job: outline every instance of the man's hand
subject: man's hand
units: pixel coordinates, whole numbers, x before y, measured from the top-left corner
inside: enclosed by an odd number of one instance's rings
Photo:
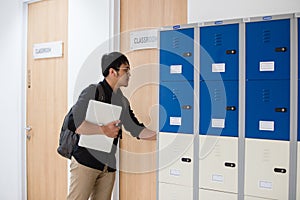
[[[117,125],[121,122],[120,120],[116,120],[116,121],[111,122],[105,125],[99,127],[103,130],[100,131],[108,137],[115,138],[119,137],[118,136],[118,133],[120,129],[121,128]]]
[[[153,131],[147,128],[144,128],[139,135],[139,138],[145,140],[156,140],[156,134],[157,136],[156,132]]]

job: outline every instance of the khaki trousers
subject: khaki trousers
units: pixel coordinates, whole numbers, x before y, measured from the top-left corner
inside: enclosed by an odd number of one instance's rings
[[[69,193],[66,200],[88,200],[90,197],[90,200],[110,200],[114,184],[115,178],[115,172],[108,172],[106,168],[102,171],[84,166],[79,163],[72,157],[70,166],[70,170],[71,174],[70,181]]]

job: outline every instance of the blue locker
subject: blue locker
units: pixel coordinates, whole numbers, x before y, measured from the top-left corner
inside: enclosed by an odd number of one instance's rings
[[[298,32],[297,30],[298,34],[298,60],[297,58],[298,62],[298,72],[300,68],[300,59],[299,61],[300,53],[300,18],[298,18]],[[298,74],[298,78],[299,80],[299,76]]]
[[[165,31],[161,31],[160,34],[160,81],[175,81],[190,80],[188,81],[194,80],[194,28],[188,28],[186,29],[173,30]]]
[[[201,81],[200,84],[200,134],[205,135],[210,135],[231,136],[238,137],[238,81]]]
[[[239,64],[239,24],[230,24],[228,25],[213,26],[201,27],[200,30],[200,80],[238,80]]]
[[[180,82],[161,82],[159,88],[159,101],[160,105],[159,112],[159,131],[163,132],[184,133],[193,134],[193,125],[194,111],[193,113],[194,105],[194,99],[193,82],[184,81]]]
[[[256,80],[254,81],[246,81],[246,114],[245,119],[246,121],[245,126],[246,130],[245,134],[246,138],[270,139],[277,140],[289,140],[290,122],[290,80],[266,80],[268,81],[260,80]]]
[[[282,20],[265,21],[257,22],[251,22],[246,24],[246,79],[289,79],[290,77],[290,19],[284,19]]]

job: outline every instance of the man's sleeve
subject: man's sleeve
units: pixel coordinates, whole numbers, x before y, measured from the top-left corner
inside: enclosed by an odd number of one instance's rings
[[[122,102],[126,105],[122,108],[126,110],[124,110],[121,117],[121,121],[127,131],[134,137],[138,137],[141,131],[145,128],[144,124],[139,122],[137,118],[135,116],[133,111],[132,111],[128,100],[124,96],[124,102]]]
[[[80,95],[76,103],[73,107],[72,109],[74,122],[76,128],[78,128],[85,119],[86,115],[87,108],[88,106],[89,100],[94,99],[95,99],[96,86],[94,85],[90,85],[90,86],[83,90]]]

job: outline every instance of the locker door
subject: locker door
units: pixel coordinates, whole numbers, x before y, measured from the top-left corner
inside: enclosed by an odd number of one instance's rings
[[[190,134],[181,134],[169,133],[159,132],[159,170],[158,181],[161,183],[169,183],[173,184],[186,186],[193,187],[193,163],[194,155],[193,151],[194,145],[193,147],[194,136]]]
[[[190,28],[186,29],[175,30],[165,31],[161,31],[160,34],[160,81],[177,81],[188,80],[190,81],[194,79],[194,46],[194,28]]]
[[[238,81],[201,81],[200,84],[200,134],[206,135],[236,136],[237,138],[238,134]]]
[[[186,133],[193,134],[193,113],[194,101],[193,82],[181,81],[183,82],[162,82],[159,87],[159,101],[160,105],[159,112],[159,125],[160,131],[165,132],[182,133]]]
[[[290,91],[289,80],[270,80],[266,81],[246,81],[246,124],[245,122],[246,129],[246,138],[259,138],[264,139],[285,140],[289,140],[290,112]]]
[[[238,24],[231,24],[227,25],[204,27],[200,27],[200,69],[200,80],[238,80],[238,73],[239,69],[238,66],[239,62],[238,57],[239,46],[238,42],[239,38],[239,28]]]
[[[250,196],[263,197],[269,199],[287,200],[289,191],[289,170],[290,146],[289,141],[263,140],[261,139],[245,139],[245,195]]]
[[[283,20],[279,20],[247,23],[246,26],[246,79],[289,79],[290,75],[290,19],[285,19]]]
[[[200,148],[199,157],[199,188],[214,190],[233,193],[238,193],[238,138],[236,137],[205,136],[201,135],[199,141]]]
[[[181,186],[172,184],[160,183],[159,184],[159,200],[193,200],[193,188],[191,187]]]

